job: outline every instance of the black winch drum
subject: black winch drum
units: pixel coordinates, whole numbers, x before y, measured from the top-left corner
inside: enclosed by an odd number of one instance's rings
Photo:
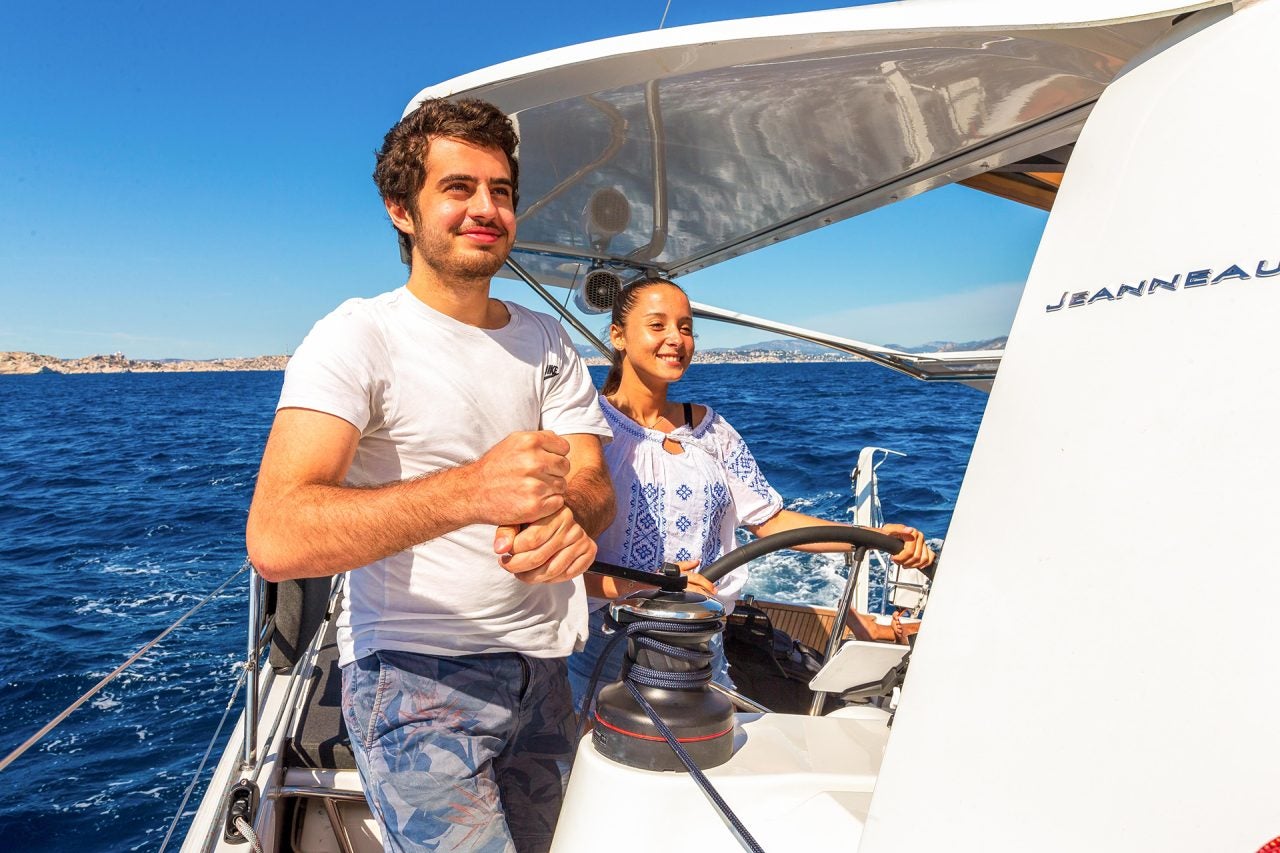
[[[639,684],[634,685],[701,770],[727,763],[733,753],[734,709],[729,699],[703,682],[693,687],[673,689]],[[593,744],[600,755],[625,765],[648,770],[687,770],[643,708],[637,703],[625,683],[619,682],[603,687],[597,700],[593,731]],[[625,627],[636,622],[662,622],[706,628],[679,633],[655,628],[643,631],[650,637],[669,645],[709,652],[710,641],[724,628],[725,610],[719,602],[698,593],[645,590],[610,605],[612,616]],[[638,665],[663,672],[689,672],[701,666],[641,645],[633,635],[627,639],[627,658]]]

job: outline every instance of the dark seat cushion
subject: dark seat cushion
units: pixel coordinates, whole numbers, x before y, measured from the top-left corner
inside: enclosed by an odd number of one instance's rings
[[[274,629],[272,633],[269,663],[278,672],[283,672],[293,667],[307,648],[326,616],[333,578],[329,577],[319,577],[284,581],[267,586],[267,612],[275,617]]]
[[[341,705],[341,677],[336,640],[336,619],[331,619],[326,626],[316,665],[303,689],[307,699],[295,729],[294,737],[286,741],[284,758],[286,766],[316,769],[357,769],[342,716]]]

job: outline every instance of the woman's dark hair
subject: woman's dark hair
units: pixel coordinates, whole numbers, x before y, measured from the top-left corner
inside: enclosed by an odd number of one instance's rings
[[[403,206],[416,221],[417,212],[414,202],[426,181],[428,149],[433,138],[452,138],[480,146],[497,148],[505,153],[510,164],[513,205],[517,205],[519,173],[516,153],[518,138],[511,120],[494,105],[478,99],[463,99],[456,101],[433,99],[425,101],[388,131],[378,152],[373,177],[381,196]],[[397,229],[403,249],[408,247],[409,237]]]
[[[625,327],[626,320],[633,309],[641,291],[653,286],[661,285],[673,287],[682,293],[686,293],[680,286],[669,280],[656,277],[635,280],[621,289],[613,304],[611,318],[611,326],[616,326],[621,329]],[[615,392],[619,388],[622,372],[622,364],[625,358],[624,351],[614,349],[612,353],[610,367],[600,393],[607,396]]]

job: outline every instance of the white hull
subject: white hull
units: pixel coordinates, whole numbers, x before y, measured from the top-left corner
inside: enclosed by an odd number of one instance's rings
[[[836,845],[845,850],[861,834],[888,738],[887,713],[875,708],[847,709],[825,717],[778,714],[739,714],[733,757],[728,763],[705,772],[716,789],[766,851],[824,850]],[[598,755],[588,737],[579,747],[552,853],[608,850],[612,853],[651,853],[658,844],[671,850],[738,851],[742,849],[691,777],[685,773],[647,771],[624,766]],[[603,832],[599,821],[575,819],[583,815],[614,815],[623,808],[633,816]],[[653,827],[645,827],[645,818],[654,819]]]

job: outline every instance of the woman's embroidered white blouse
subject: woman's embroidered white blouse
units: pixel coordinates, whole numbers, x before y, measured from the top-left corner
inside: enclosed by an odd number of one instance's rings
[[[598,560],[633,568],[656,571],[664,561],[701,560],[701,570],[736,546],[735,528],[762,524],[782,509],[782,498],[771,488],[739,433],[709,407],[701,421],[692,427],[681,425],[668,434],[643,427],[619,411],[601,395],[600,403],[614,438],[603,450],[617,497],[617,513],[611,526],[598,538]],[[740,568],[719,581],[720,598],[729,609],[746,581],[746,568]],[[665,438],[679,443],[685,452],[674,454],[664,448]]]

